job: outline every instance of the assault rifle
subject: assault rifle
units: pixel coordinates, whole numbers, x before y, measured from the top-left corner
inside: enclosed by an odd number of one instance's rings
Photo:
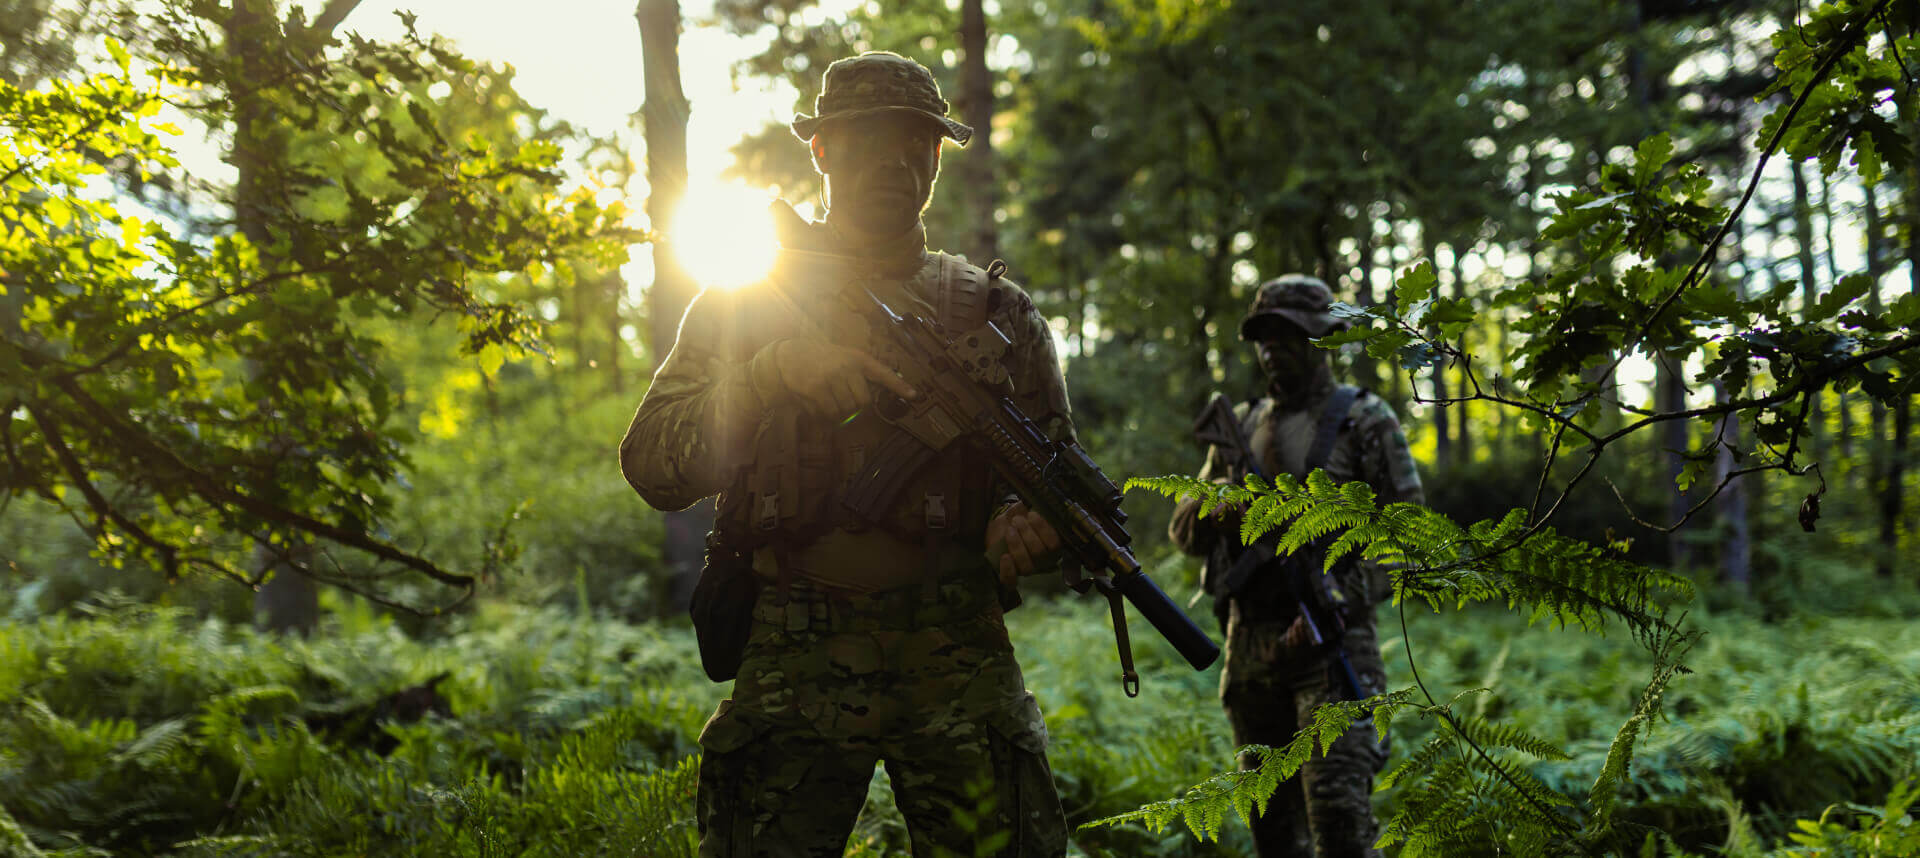
[[[1340,681],[1352,701],[1369,697],[1362,690],[1342,643],[1346,628],[1342,600],[1335,597],[1321,563],[1324,553],[1337,535],[1331,533],[1283,558],[1276,557],[1280,533],[1271,532],[1249,545],[1242,545],[1233,533],[1215,539],[1208,558],[1202,587],[1216,599],[1216,611],[1224,611],[1229,599],[1254,596],[1256,577],[1283,575],[1287,599],[1291,601],[1313,649],[1335,659]],[[1216,393],[1192,426],[1193,438],[1224,452],[1231,477],[1238,483],[1249,474],[1268,479],[1225,395]],[[1309,469],[1324,465],[1342,417],[1353,399],[1336,394],[1323,416],[1307,460]],[[1279,594],[1258,593],[1271,599]]]
[[[879,416],[901,430],[866,457],[867,465],[851,484],[843,501],[855,514],[878,519],[928,460],[958,443],[986,459],[1027,506],[1044,517],[1059,535],[1066,555],[1062,563],[1069,585],[1081,593],[1097,587],[1109,600],[1127,696],[1138,695],[1139,677],[1133,668],[1122,597],[1131,604],[1198,671],[1212,665],[1220,648],[1146,574],[1130,549],[1120,490],[1076,442],[1052,440],[1005,394],[1008,372],[1000,360],[1012,343],[990,320],[949,340],[931,320],[918,315],[902,315],[864,285],[853,281],[837,293],[876,323],[882,338],[902,358],[893,367],[921,396],[912,403],[879,390],[874,407]],[[787,249],[783,253],[830,259],[832,255]],[[1006,269],[997,259],[987,272],[995,279]]]
[[[999,359],[1012,343],[990,320],[949,342],[931,321],[920,316],[902,317],[870,290],[861,290],[876,308],[905,359],[897,369],[922,397],[913,403],[885,394],[878,399],[878,413],[932,453],[963,440],[987,458],[1029,508],[1039,513],[1057,530],[1067,554],[1063,562],[1070,586],[1083,593],[1096,586],[1109,600],[1123,671],[1123,687],[1129,696],[1138,695],[1139,679],[1132,666],[1122,596],[1198,671],[1206,668],[1218,658],[1219,648],[1148,576],[1130,550],[1120,490],[1077,443],[1048,438],[1001,389],[1008,375]],[[1082,569],[1095,570],[1090,578],[1082,575]]]

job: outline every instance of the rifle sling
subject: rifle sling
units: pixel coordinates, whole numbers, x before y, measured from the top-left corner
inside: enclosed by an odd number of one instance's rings
[[[1307,473],[1324,467],[1330,459],[1332,451],[1338,439],[1341,426],[1353,404],[1361,392],[1361,388],[1340,384],[1330,396],[1316,426],[1316,433],[1305,462],[1305,469]]]

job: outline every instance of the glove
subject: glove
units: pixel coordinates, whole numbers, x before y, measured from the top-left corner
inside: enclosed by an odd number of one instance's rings
[[[749,362],[749,376],[753,389],[767,403],[786,397],[796,399],[809,412],[828,419],[843,420],[866,408],[874,397],[874,384],[907,400],[918,400],[918,392],[884,363],[859,350],[811,337],[798,337],[773,342],[760,349]]]

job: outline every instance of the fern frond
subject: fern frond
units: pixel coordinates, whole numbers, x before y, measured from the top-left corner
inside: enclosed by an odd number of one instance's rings
[[[1404,778],[1411,777],[1419,778],[1431,769],[1436,759],[1449,748],[1453,738],[1444,734],[1437,733],[1394,768],[1390,770],[1379,779],[1378,788],[1382,790],[1392,788]]]
[[[1540,759],[1563,760],[1572,758],[1556,744],[1540,737],[1533,735],[1513,724],[1492,724],[1474,715],[1454,713],[1449,724],[1464,736],[1483,747],[1490,746],[1513,749]]]

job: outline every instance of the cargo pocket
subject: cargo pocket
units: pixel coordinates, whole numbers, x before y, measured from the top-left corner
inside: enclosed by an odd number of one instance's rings
[[[1000,818],[1010,836],[1007,845],[997,854],[1003,858],[1059,858],[1065,854],[1067,838],[1064,815],[1045,754],[1048,738],[1045,722],[1031,693],[990,715],[991,751],[999,793]]]
[[[756,810],[752,797],[759,784],[753,740],[765,731],[765,725],[755,723],[735,708],[731,699],[722,701],[701,732],[698,741],[703,750],[699,773],[696,806],[701,858],[746,858],[753,855]]]

